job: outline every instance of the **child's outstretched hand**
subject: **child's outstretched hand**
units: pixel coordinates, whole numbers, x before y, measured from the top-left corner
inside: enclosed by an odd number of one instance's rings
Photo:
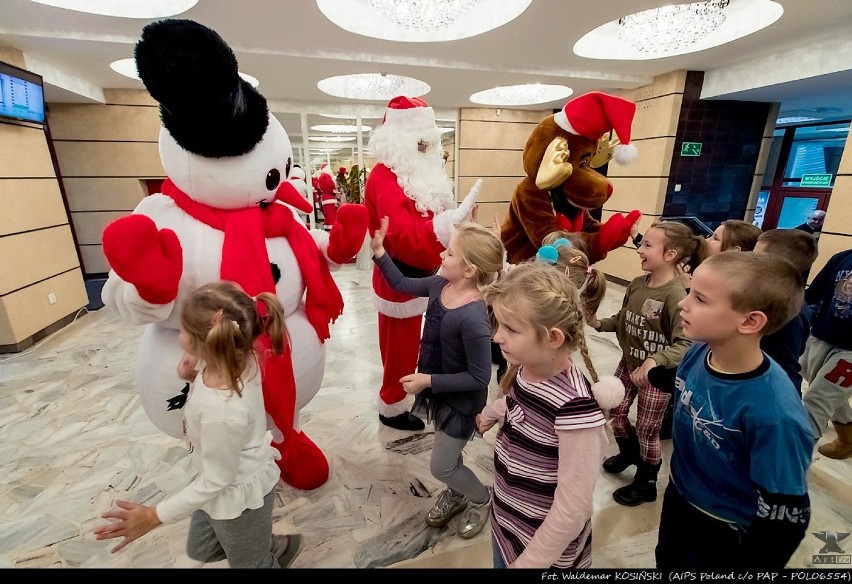
[[[389,218],[385,215],[381,220],[379,229],[375,232],[371,241],[371,248],[375,257],[380,258],[385,254],[385,250],[383,246],[383,242],[387,232],[389,223]]]
[[[95,528],[93,532],[97,541],[122,537],[122,541],[112,549],[110,553],[115,553],[133,541],[144,535],[161,524],[154,508],[122,500],[115,500],[116,507],[102,514],[102,518],[119,520]]]

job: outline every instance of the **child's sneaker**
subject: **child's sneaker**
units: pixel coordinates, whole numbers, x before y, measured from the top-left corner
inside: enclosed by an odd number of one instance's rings
[[[273,547],[272,552],[278,563],[281,568],[288,568],[302,549],[303,539],[300,534],[292,534],[288,535],[273,535]]]
[[[449,488],[442,491],[433,507],[427,512],[426,523],[433,527],[442,527],[448,523],[451,518],[465,509],[468,503],[466,497],[462,496],[458,497],[453,495]]]
[[[459,536],[465,539],[470,539],[477,535],[483,528],[487,522],[490,515],[490,509],[492,497],[492,491],[489,487],[489,497],[487,501],[479,504],[470,502],[465,510],[460,517],[458,531]]]

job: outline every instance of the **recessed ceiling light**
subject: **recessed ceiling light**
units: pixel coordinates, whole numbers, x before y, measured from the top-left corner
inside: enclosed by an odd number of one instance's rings
[[[340,114],[333,114],[321,113],[316,115],[332,119],[347,120],[355,122],[358,117],[354,115]],[[362,120],[367,119],[381,119],[382,115],[363,115],[360,116]]]
[[[173,16],[185,12],[194,6],[199,0],[150,0],[143,2],[136,0],[31,0],[37,3],[60,8],[99,15],[130,18],[161,18]]]
[[[116,72],[126,77],[138,80],[141,80],[138,74],[136,63],[134,58],[127,58],[112,62],[109,67]],[[259,81],[253,76],[239,72],[238,75],[256,89],[259,85]]]
[[[342,133],[352,133],[358,131],[358,125],[326,124],[320,124],[309,127],[311,130],[323,132]],[[371,126],[361,125],[361,132],[368,132],[372,130]]]
[[[479,104],[497,106],[516,106],[540,104],[546,103],[567,98],[573,93],[572,89],[566,86],[560,85],[532,84],[521,84],[523,85],[504,86],[478,92],[470,96],[470,101]]]
[[[377,39],[406,42],[435,42],[456,40],[476,36],[504,25],[521,15],[530,4],[532,0],[317,0],[317,7],[330,21],[347,31]]]
[[[575,43],[573,50],[577,56],[595,59],[624,60],[649,60],[702,51],[728,43],[768,27],[782,16],[784,9],[779,3],[772,0],[735,0],[728,3],[723,0],[706,0],[687,4],[668,5],[628,15],[602,25],[586,34]]]
[[[308,141],[325,142],[349,142],[357,140],[355,137],[343,136],[310,136]]]
[[[317,87],[326,94],[347,99],[376,100],[387,101],[394,97],[401,95],[416,97],[422,96],[431,91],[431,87],[422,81],[409,77],[379,73],[372,74],[357,74],[337,76],[324,79],[318,82]]]

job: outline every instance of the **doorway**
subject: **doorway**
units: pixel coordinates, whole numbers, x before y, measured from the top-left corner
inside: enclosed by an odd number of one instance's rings
[[[849,120],[776,128],[764,176],[764,184],[759,195],[755,211],[755,223],[764,231],[775,228],[793,228],[804,223],[813,210],[827,208],[850,126]]]

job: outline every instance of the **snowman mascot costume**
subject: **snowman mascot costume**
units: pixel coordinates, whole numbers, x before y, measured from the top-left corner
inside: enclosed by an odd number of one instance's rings
[[[307,229],[287,205],[311,213],[312,207],[289,181],[294,156],[287,133],[268,109],[265,98],[239,76],[235,55],[218,33],[193,21],[170,19],[146,25],[134,51],[138,72],[150,94],[159,102],[162,123],[158,149],[167,176],[161,192],[144,198],[131,215],[115,220],[104,229],[103,248],[111,269],[102,293],[104,303],[130,323],[146,325],[138,352],[136,383],[142,405],[153,423],[162,431],[178,438],[184,434],[182,410],[190,385],[177,376],[176,367],[182,355],[178,342],[181,302],[197,287],[218,279],[237,282],[251,297],[263,292],[275,292],[284,306],[290,346],[283,356],[272,356],[268,337],[262,336],[257,347],[261,367],[264,398],[283,481],[298,489],[316,489],[328,479],[329,467],[324,453],[299,429],[299,412],[319,391],[325,364],[325,341],[329,336],[329,325],[343,312],[343,299],[329,271],[354,258],[367,235],[367,213],[361,205],[348,205],[340,210],[338,225],[331,233]]]

